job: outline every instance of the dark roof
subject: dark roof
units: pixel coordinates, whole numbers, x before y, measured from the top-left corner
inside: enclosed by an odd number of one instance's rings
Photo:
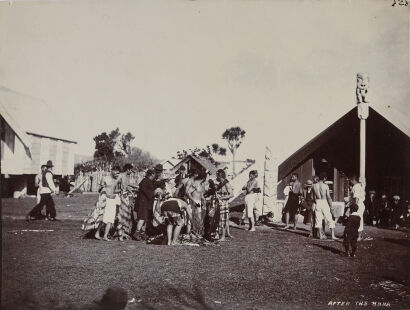
[[[358,154],[352,154],[352,150],[348,148],[355,148],[354,144],[348,143],[349,137],[352,138],[354,134],[358,136],[359,130],[359,121],[357,115],[357,109],[353,108],[343,116],[330,126],[308,142],[279,165],[278,170],[278,180],[281,180],[287,176],[301,165],[323,146],[332,141],[333,145],[337,141],[343,141],[346,145],[339,156],[344,158],[341,162],[346,162],[354,156]],[[398,134],[407,146],[410,140],[406,131],[401,130],[403,127],[397,126],[397,122],[393,123],[377,111],[370,107],[369,118],[366,122],[367,132],[372,131],[377,138],[381,140],[383,135],[383,131],[386,131],[384,139],[391,134],[387,132],[387,128],[392,128]],[[370,136],[368,139],[368,143],[376,143],[372,140],[376,138]],[[356,136],[354,143],[359,142]],[[339,137],[344,137],[344,140]]]
[[[211,162],[208,160],[204,158],[200,158],[192,155],[188,155],[173,167],[172,170],[174,171],[178,170],[181,165],[189,161],[189,160],[193,160],[203,167],[205,169],[211,172],[211,174],[216,174],[217,169],[215,165]]]

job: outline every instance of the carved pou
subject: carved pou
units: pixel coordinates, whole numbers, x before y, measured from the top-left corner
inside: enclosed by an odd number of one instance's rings
[[[367,74],[363,73],[358,73],[357,76],[357,85],[356,92],[357,104],[368,102],[366,99],[367,94],[369,86],[369,78]]]
[[[369,114],[369,107],[367,95],[369,86],[369,78],[367,74],[363,73],[358,73],[357,75],[357,79],[356,96],[358,108],[358,115],[359,119],[367,119]]]

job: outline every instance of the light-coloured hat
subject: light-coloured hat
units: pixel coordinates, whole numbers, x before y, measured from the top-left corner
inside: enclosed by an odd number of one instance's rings
[[[313,184],[312,180],[307,180],[305,186],[313,186]]]
[[[376,194],[376,191],[375,190],[371,190],[370,189],[369,194]]]
[[[395,200],[400,200],[400,196],[398,195],[394,195],[393,198]]]

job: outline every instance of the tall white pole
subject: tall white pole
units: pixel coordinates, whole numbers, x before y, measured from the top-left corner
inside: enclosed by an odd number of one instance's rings
[[[359,181],[362,185],[364,190],[366,186],[366,171],[365,167],[366,161],[366,120],[369,114],[369,104],[368,100],[367,95],[369,85],[369,78],[367,74],[363,73],[357,73],[357,80],[356,97],[357,101],[358,117],[360,121],[360,172]]]

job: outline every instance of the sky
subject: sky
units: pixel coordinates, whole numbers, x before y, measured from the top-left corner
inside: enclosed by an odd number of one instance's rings
[[[369,73],[371,105],[389,105],[397,111],[408,114],[409,56],[409,10],[400,6],[392,7],[390,1],[280,1],[210,0],[184,1],[180,0],[84,1],[0,2],[0,85],[43,100],[63,118],[73,137],[78,142],[77,153],[85,155],[94,153],[93,136],[119,127],[122,132],[130,131],[135,137],[134,144],[161,159],[172,157],[179,150],[215,143],[226,146],[221,137],[226,127],[241,126],[247,135],[238,151],[238,158],[261,158],[267,145],[279,160],[284,159],[355,106],[356,72]]]

